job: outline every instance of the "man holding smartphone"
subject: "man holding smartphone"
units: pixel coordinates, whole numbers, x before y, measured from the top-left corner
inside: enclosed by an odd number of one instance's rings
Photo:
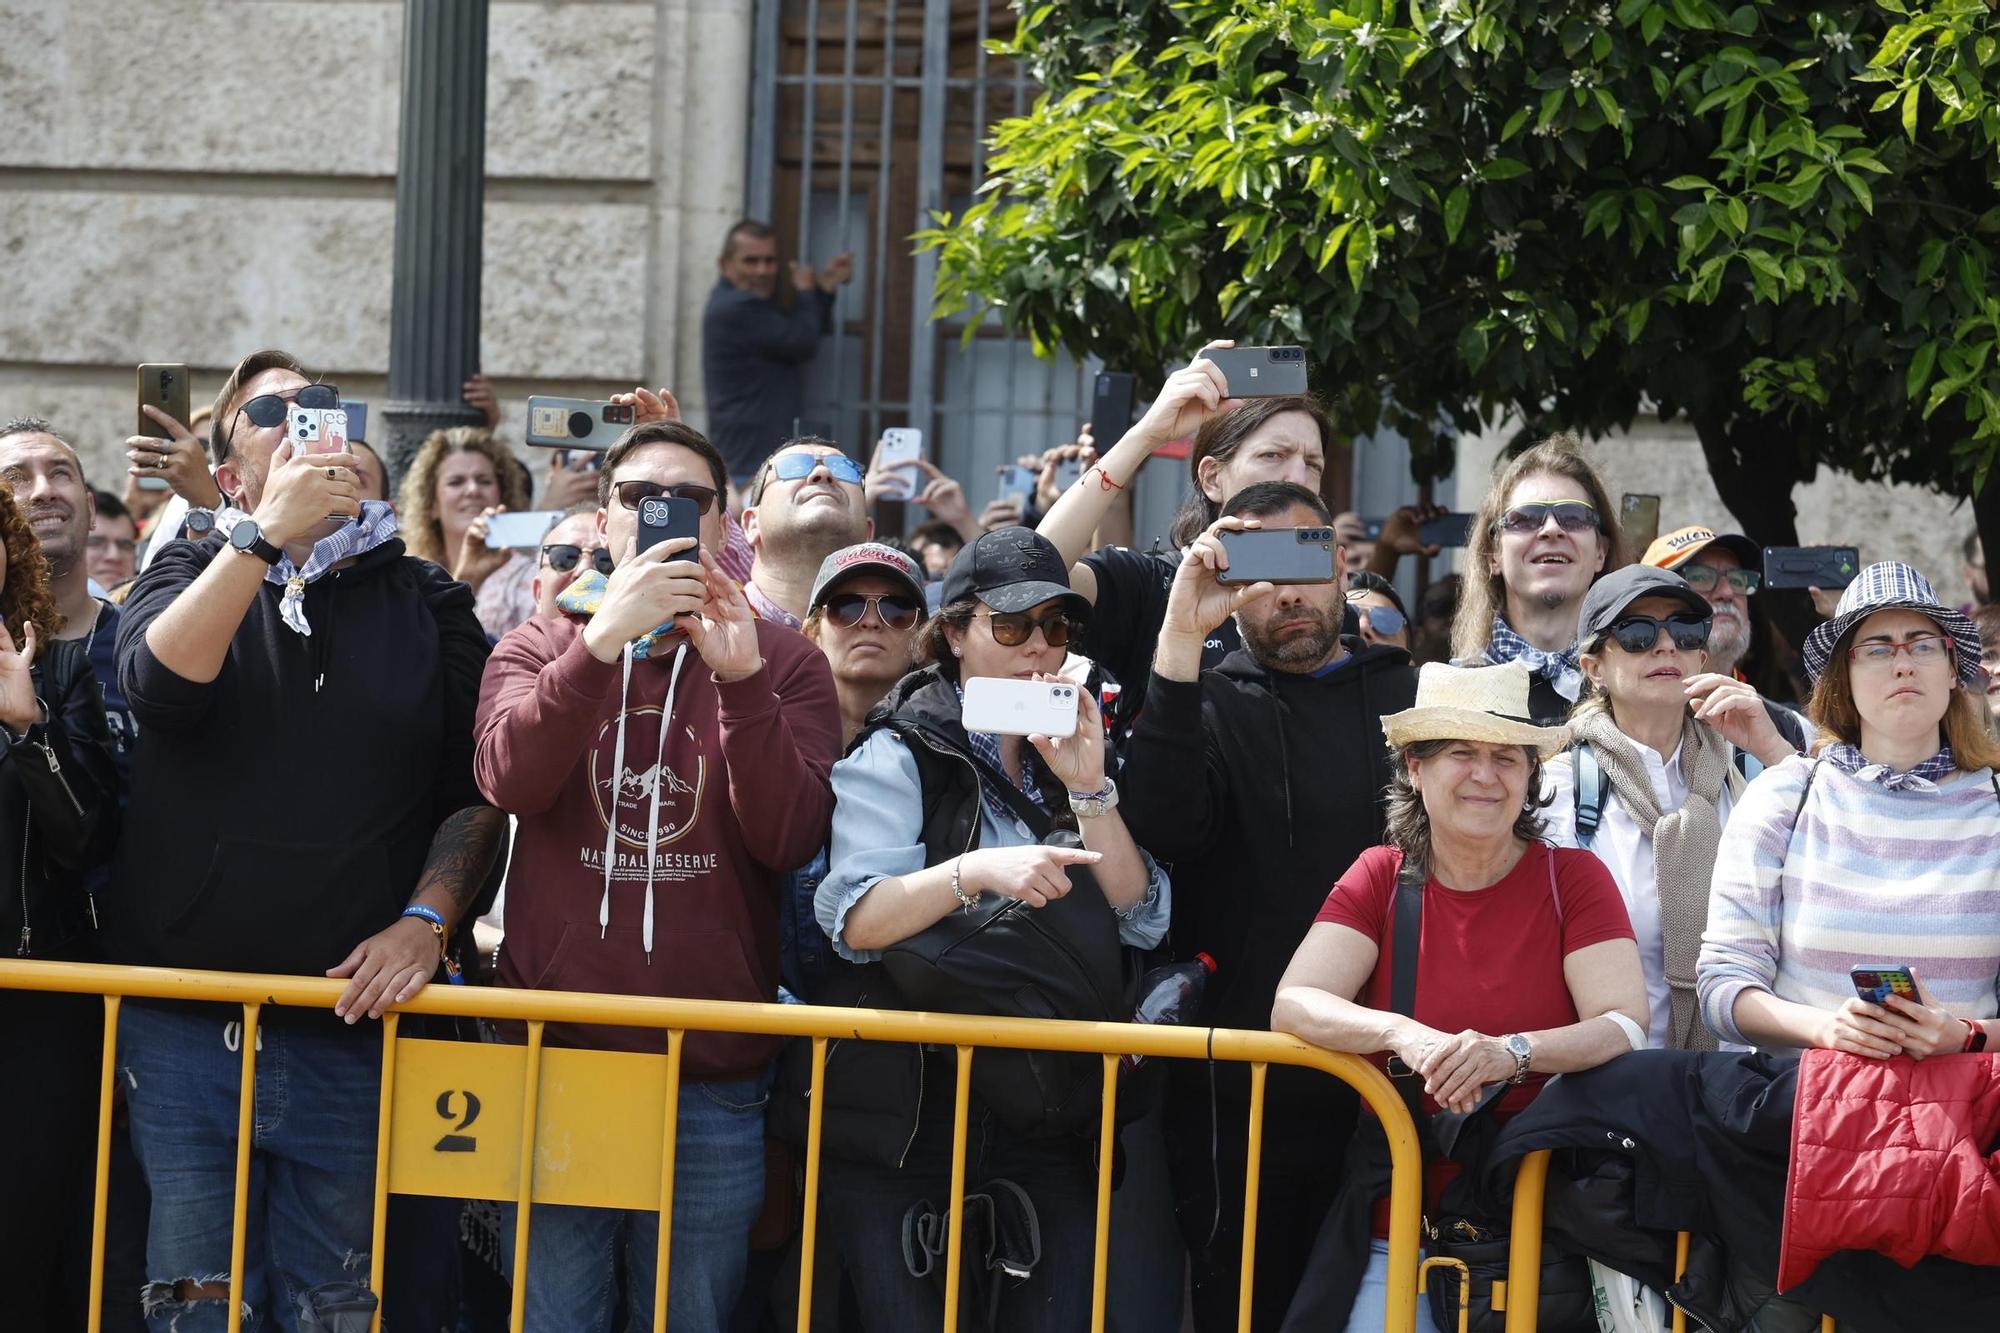
[[[1142,848],[1174,865],[1173,948],[1178,959],[1205,952],[1216,961],[1199,1024],[1267,1028],[1278,981],[1333,883],[1361,851],[1383,840],[1380,795],[1390,776],[1379,718],[1414,704],[1417,676],[1407,651],[1344,637],[1344,581],[1236,586],[1217,579],[1230,563],[1219,534],[1232,530],[1334,526],[1322,497],[1293,482],[1258,482],[1223,501],[1220,518],[1189,545],[1175,568],[1145,696],[1121,774],[1128,825]],[[1174,1061],[1166,1134],[1177,1209],[1189,1250],[1195,1327],[1205,1333],[1237,1327],[1243,1158],[1211,1147],[1241,1141],[1248,1128],[1249,1085],[1242,1067],[1217,1066],[1212,1097],[1208,1070]],[[1254,1304],[1276,1327],[1303,1273],[1309,1249],[1333,1196],[1357,1101],[1324,1076],[1273,1068],[1267,1088]],[[1244,646],[1203,671],[1204,646],[1218,626],[1233,619]]]
[[[701,434],[673,420],[632,426],[604,458],[597,532],[616,564],[609,577],[590,569],[558,599],[563,618],[525,622],[497,646],[480,693],[475,764],[481,789],[518,820],[499,973],[503,986],[770,1002],[780,979],[778,904],[784,876],[824,845],[832,810],[831,770],[841,745],[839,706],[828,662],[803,635],[755,618],[741,589],[716,566],[728,479],[723,458]],[[675,1332],[717,1333],[726,1328],[746,1271],[748,1234],[763,1202],[763,1110],[776,1039],[691,1031],[684,1045],[668,1315]],[[532,1221],[526,1328],[601,1333],[612,1325],[615,1254],[622,1251],[629,1288],[650,1293],[656,1272],[658,1213],[537,1205]],[[544,1040],[551,1044],[664,1053],[664,1031],[549,1024]],[[698,506],[700,539],[672,538],[639,551],[640,505],[662,496]],[[635,1333],[650,1323],[650,1301],[633,1312]]]

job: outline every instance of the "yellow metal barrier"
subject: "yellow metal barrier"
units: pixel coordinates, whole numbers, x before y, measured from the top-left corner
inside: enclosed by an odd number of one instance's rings
[[[660,1211],[653,1326],[665,1330],[681,1053],[686,1031],[710,1031],[810,1038],[812,1057],[801,1272],[811,1274],[816,1240],[825,1061],[830,1038],[930,1043],[956,1050],[957,1081],[943,1328],[956,1333],[971,1061],[976,1047],[1098,1053],[1104,1069],[1091,1330],[1104,1327],[1117,1056],[1249,1062],[1251,1085],[1239,1330],[1250,1330],[1265,1078],[1270,1064],[1317,1068],[1354,1086],[1385,1127],[1392,1163],[1386,1333],[1410,1333],[1417,1297],[1421,1163],[1416,1133],[1401,1098],[1385,1076],[1365,1061],[1270,1032],[1038,1020],[434,985],[385,1016],[369,1287],[381,1296],[388,1194],[400,1193],[516,1201],[512,1328],[522,1330],[532,1202]],[[123,998],[239,1003],[244,1011],[228,1328],[240,1332],[258,1018],[265,1005],[331,1008],[345,983],[326,979],[0,960],[0,988],[103,995],[106,1013],[91,1265],[89,1333],[99,1333],[117,1019]],[[398,1036],[400,1012],[525,1022],[526,1045],[433,1041]],[[667,1032],[666,1056],[545,1047],[548,1022],[654,1028]],[[810,1329],[812,1283],[801,1281],[796,1329]]]

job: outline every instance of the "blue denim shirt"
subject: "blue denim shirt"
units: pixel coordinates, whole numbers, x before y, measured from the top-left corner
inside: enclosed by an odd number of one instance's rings
[[[881,879],[914,873],[927,865],[926,850],[921,841],[922,809],[920,780],[916,763],[902,740],[888,729],[880,729],[832,769],[835,801],[830,852],[831,867],[818,886],[815,903],[818,924],[841,956],[856,962],[875,961],[880,951],[852,949],[842,938],[846,914]],[[1155,949],[1167,934],[1170,918],[1170,887],[1167,873],[1142,850],[1149,876],[1146,894],[1136,906],[1119,914],[1121,940],[1139,949]],[[1036,843],[1026,824],[1014,818],[1003,819],[982,801],[980,812],[979,847],[996,849]]]

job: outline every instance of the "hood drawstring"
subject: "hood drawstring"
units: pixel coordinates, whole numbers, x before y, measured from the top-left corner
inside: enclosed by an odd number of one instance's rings
[[[1284,795],[1288,850],[1295,847],[1293,804],[1290,782],[1289,753],[1286,738],[1287,725],[1284,705],[1279,697],[1277,675],[1266,668],[1260,668],[1263,672],[1276,717],[1281,767],[1281,785]]]
[[[642,942],[648,966],[653,949],[655,909],[654,871],[658,840],[658,814],[661,787],[664,783],[664,754],[672,718],[679,674],[685,662],[688,644],[684,640],[676,649],[660,725],[649,808],[645,878],[645,895],[642,919]],[[631,644],[627,644],[622,654],[622,673],[619,717],[614,744],[611,799],[603,866],[603,891],[599,909],[600,939],[608,934],[613,864],[617,837],[617,816],[622,794],[629,685],[634,657]]]

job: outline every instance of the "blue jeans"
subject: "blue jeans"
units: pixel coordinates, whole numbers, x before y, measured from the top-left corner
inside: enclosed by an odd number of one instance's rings
[[[1371,1238],[1368,1264],[1361,1280],[1353,1309],[1346,1327],[1346,1333],[1380,1333],[1384,1329],[1387,1291],[1388,1242],[1381,1238]],[[1431,1318],[1427,1296],[1418,1295],[1414,1327],[1415,1333],[1439,1333]],[[1434,1270],[1430,1281],[1455,1281],[1455,1270]]]
[[[287,1333],[338,1333],[365,1327],[375,1299],[367,1288],[381,1054],[380,1027],[370,1022],[339,1030],[287,1016],[286,1021],[260,1027],[247,1216],[244,1329],[274,1327]],[[196,1333],[226,1327],[226,1297],[205,1296],[193,1287],[229,1281],[242,1032],[240,1010],[127,1001],[120,1015],[119,1054],[134,1148],[152,1195],[142,1305],[153,1333]]]
[[[764,1192],[764,1114],[770,1079],[763,1076],[741,1081],[684,1084],[680,1092],[667,1317],[672,1333],[726,1333],[745,1275],[750,1230],[762,1208]],[[529,1238],[525,1326],[528,1333],[606,1333],[613,1326],[621,1251],[625,1274],[627,1331],[645,1333],[651,1331],[658,1248],[657,1212],[535,1204]],[[502,1232],[512,1236],[516,1210],[509,1205]]]

